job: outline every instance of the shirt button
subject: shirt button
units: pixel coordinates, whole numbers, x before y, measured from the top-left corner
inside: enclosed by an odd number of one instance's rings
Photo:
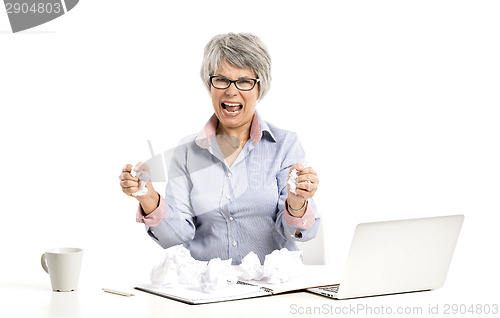
[[[229,177],[233,176],[232,175],[231,172],[228,172],[227,175]]]
[[[235,241],[233,241],[233,246],[237,246],[237,242]]]
[[[229,201],[230,197],[231,199],[230,195],[226,195],[226,197]]]
[[[235,219],[231,216],[230,215],[229,220],[233,221]]]

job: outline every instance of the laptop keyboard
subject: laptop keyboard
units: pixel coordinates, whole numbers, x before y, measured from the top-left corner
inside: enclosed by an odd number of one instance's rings
[[[339,288],[339,285],[332,285],[334,286],[329,286],[319,287],[320,290],[321,288],[321,290],[330,292],[337,293]]]

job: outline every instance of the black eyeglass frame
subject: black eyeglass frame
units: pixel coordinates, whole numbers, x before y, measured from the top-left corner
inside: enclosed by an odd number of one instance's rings
[[[238,90],[243,91],[248,91],[252,90],[255,86],[256,84],[260,82],[260,79],[250,78],[246,77],[235,80],[232,80],[224,76],[220,75],[211,75],[213,76],[209,76],[211,85],[216,89],[226,89],[230,87],[233,83]],[[213,82],[214,77],[215,78],[222,78],[228,81],[230,83],[226,86],[228,87],[220,88],[215,86]],[[244,80],[249,80],[253,81],[253,86],[249,89],[242,89],[238,87],[237,82],[238,82]]]

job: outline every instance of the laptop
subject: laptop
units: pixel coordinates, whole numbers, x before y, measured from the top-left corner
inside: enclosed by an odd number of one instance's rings
[[[457,241],[464,218],[463,214],[447,216],[402,220],[358,224],[356,228],[342,276],[339,284],[307,289],[307,291],[336,299],[344,299],[402,293],[431,290],[439,288],[444,284]]]

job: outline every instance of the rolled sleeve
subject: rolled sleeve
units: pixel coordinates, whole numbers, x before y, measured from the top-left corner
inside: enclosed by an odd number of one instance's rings
[[[294,227],[302,229],[308,229],[312,227],[314,225],[315,221],[315,216],[314,211],[312,207],[312,205],[308,204],[305,212],[303,216],[299,218],[291,215],[288,210],[287,204],[285,204],[285,208],[284,219],[288,224]]]
[[[309,198],[307,205],[306,211],[301,218],[293,217],[288,211],[285,203],[283,208],[281,221],[284,238],[291,240],[303,242],[310,240],[316,236],[319,227],[320,219],[319,215],[315,212],[316,208],[313,200]]]
[[[162,221],[165,215],[166,211],[166,201],[160,194],[159,205],[154,211],[147,215],[146,216],[140,204],[137,210],[136,218],[136,222],[146,224],[146,226],[151,227],[155,227],[159,225]]]
[[[277,176],[278,187],[280,196],[279,199],[279,208],[276,220],[276,229],[282,236],[286,240],[298,241],[303,242],[313,239],[316,235],[319,227],[320,219],[314,200],[312,198],[308,200],[306,211],[301,218],[294,217],[289,212],[286,205],[286,200],[288,196],[287,185],[288,175],[291,167],[296,163],[301,163],[306,165],[305,154],[296,134],[291,132],[283,142],[283,148],[284,154],[280,169]]]

